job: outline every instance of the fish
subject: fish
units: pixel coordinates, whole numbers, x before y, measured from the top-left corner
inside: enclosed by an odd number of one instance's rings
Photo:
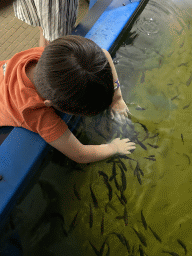
[[[185,109],[189,107],[191,103],[189,103],[189,104],[183,107],[183,109]]]
[[[124,218],[125,226],[129,225],[128,224],[128,213],[126,207],[124,207]]]
[[[125,171],[127,171],[127,167],[126,166],[120,158],[118,157],[119,162],[121,163],[122,167],[124,170]]]
[[[140,184],[141,185],[142,185],[142,181],[141,180],[140,175],[141,174],[137,173],[137,178]]]
[[[118,158],[127,159],[134,160],[135,162],[135,160],[131,158],[126,155],[118,155]]]
[[[144,83],[145,79],[145,72],[142,72],[142,74],[141,78],[140,83]]]
[[[136,142],[145,150],[147,150],[147,148],[142,142],[137,139],[136,138]]]
[[[156,231],[155,233],[149,225],[149,228],[156,239],[161,243],[162,243],[162,241],[158,235],[157,236]]]
[[[190,166],[190,161],[191,163],[190,158],[187,154],[183,153],[183,155],[185,155],[188,159],[189,164]]]
[[[106,256],[110,256],[110,248],[108,244],[107,243],[108,247],[108,250],[106,254]]]
[[[160,134],[158,133],[155,134],[151,137],[149,138],[151,139],[156,137]]]
[[[127,184],[126,181],[126,177],[124,172],[121,166],[119,166],[121,171],[122,187],[123,191],[127,190],[126,189]]]
[[[111,234],[115,234],[118,238],[122,244],[126,246],[126,242],[125,241],[126,239],[123,234],[118,233],[114,232],[110,233]]]
[[[146,133],[146,136],[142,141],[146,140],[149,136],[149,132],[147,128],[144,124],[137,122],[138,123],[142,126]]]
[[[187,249],[185,244],[179,239],[177,239],[177,242],[181,245],[185,252],[185,256],[187,253]]]
[[[93,213],[91,203],[90,204],[90,218],[89,225],[90,223],[90,228],[92,228],[93,224]]]
[[[123,203],[127,204],[127,200],[124,194],[123,195],[123,191],[121,191],[121,199],[125,202]]]
[[[147,156],[150,157],[155,157],[155,155],[149,155],[151,156]]]
[[[173,100],[179,97],[178,96],[178,95],[175,96],[170,99]]]
[[[144,251],[141,245],[139,245],[139,250],[140,256],[144,256]]]
[[[184,141],[183,134],[181,134],[181,139],[183,143],[184,146]]]
[[[117,193],[116,194],[117,196],[122,205],[125,205],[124,201],[119,197]]]
[[[108,181],[108,175],[106,174],[102,171],[98,171],[99,175],[102,175],[104,179]]]
[[[184,63],[180,63],[182,64],[178,65],[178,67],[183,66],[187,66],[188,64],[188,62]]]
[[[174,252],[166,251],[162,250],[162,253],[167,253],[173,256],[178,256],[180,255]]]
[[[146,239],[142,233],[137,231],[132,227],[132,228],[141,242],[146,248],[147,246]]]
[[[108,188],[109,192],[108,196],[109,194],[109,201],[111,201],[112,197],[112,188],[108,181],[106,180],[104,180],[104,182]]]
[[[159,148],[159,146],[150,144],[151,143],[147,143],[148,145],[154,148]]]
[[[190,31],[191,26],[190,21],[188,21],[188,28]]]
[[[156,161],[156,159],[151,157],[144,157],[144,158],[149,160]]]
[[[117,190],[120,190],[120,188],[118,183],[116,179],[116,177],[114,177],[114,179]]]
[[[109,181],[113,181],[111,180],[117,175],[116,170],[116,163],[113,163],[112,171],[112,175],[109,180]]]
[[[74,184],[73,189],[74,189],[74,193],[78,200],[81,200],[81,198],[78,192],[77,193],[76,184]]]
[[[162,58],[160,58],[159,61],[159,67],[161,67],[162,63]]]
[[[141,217],[142,223],[145,229],[146,231],[147,229],[147,224],[144,216],[142,210],[141,211]]]
[[[101,256],[100,250],[99,252],[94,245],[89,241],[89,242],[92,247],[94,251],[97,256]]]
[[[90,189],[92,198],[95,208],[98,208],[98,203],[96,198],[91,188],[91,184],[90,187]]]
[[[186,86],[189,86],[191,84],[192,78],[192,73],[191,75],[187,82],[186,81]]]
[[[128,253],[130,253],[131,248],[127,239],[124,237],[125,243],[125,245],[127,249]]]
[[[104,216],[102,217],[101,226],[101,235],[103,235],[104,231]]]
[[[76,226],[77,225],[75,225],[78,213],[78,211],[74,218],[69,227],[69,229],[68,233],[72,232]]]

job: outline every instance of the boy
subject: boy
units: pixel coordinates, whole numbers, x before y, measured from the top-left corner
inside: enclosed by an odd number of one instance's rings
[[[106,109],[110,106],[112,110],[121,113],[126,116],[128,111],[127,107],[122,98],[121,91],[119,87],[114,91],[114,82],[118,83],[117,74],[110,55],[106,50],[102,50],[99,46],[89,39],[78,36],[73,36],[69,35],[52,41],[46,48],[35,48],[18,53],[9,60],[0,63],[0,126],[16,126],[23,127],[37,133],[49,144],[73,160],[79,163],[85,163],[97,161],[105,159],[117,153],[124,154],[130,154],[130,150],[135,148],[135,143],[129,141],[129,139],[115,139],[111,143],[102,145],[82,145],[70,131],[64,121],[55,113],[54,108],[63,112],[76,115],[85,115],[89,116],[98,114]]]

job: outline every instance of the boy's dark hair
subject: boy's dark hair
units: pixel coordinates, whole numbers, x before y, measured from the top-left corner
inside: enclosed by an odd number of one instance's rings
[[[66,112],[74,114],[87,115],[94,115],[98,114],[106,109],[111,105],[114,93],[113,77],[111,68],[107,59],[102,49],[95,43],[92,40],[79,36],[68,35],[55,40],[48,45],[43,52],[37,64],[34,76],[34,83],[37,90],[42,98],[52,101],[53,107],[63,112]]]

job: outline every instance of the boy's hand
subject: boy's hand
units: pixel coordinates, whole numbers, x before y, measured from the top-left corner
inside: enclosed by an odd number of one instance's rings
[[[110,112],[111,116],[111,118],[118,121],[119,122],[123,122],[123,119],[124,121],[127,116],[128,118],[129,110],[126,104],[122,98],[117,101],[113,103],[112,103]]]
[[[131,154],[130,150],[135,149],[136,147],[134,142],[130,142],[130,140],[128,138],[120,140],[120,138],[117,138],[115,139],[110,143],[116,147],[117,153],[124,154]]]

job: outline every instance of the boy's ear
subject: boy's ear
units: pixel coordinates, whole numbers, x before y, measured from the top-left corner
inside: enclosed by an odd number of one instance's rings
[[[44,104],[48,107],[52,106],[52,102],[50,100],[46,100],[45,99]]]

